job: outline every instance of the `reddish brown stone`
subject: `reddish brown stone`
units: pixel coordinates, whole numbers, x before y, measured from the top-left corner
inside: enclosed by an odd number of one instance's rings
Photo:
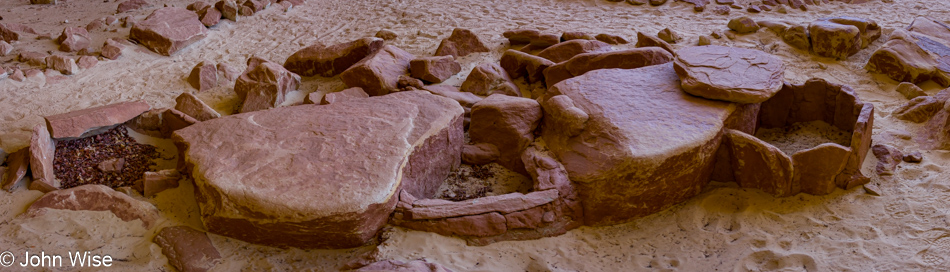
[[[89,35],[86,29],[81,27],[66,27],[62,33],[56,40],[60,45],[59,50],[67,52],[75,52],[87,48],[90,44],[90,40],[88,36]]]
[[[112,39],[107,39],[103,45],[101,55],[108,59],[114,60],[121,56],[122,51],[126,46],[121,43]]]
[[[554,34],[542,34],[535,39],[531,40],[529,44],[530,47],[536,49],[544,49],[548,47],[552,46],[560,42],[560,37]]]
[[[51,69],[58,71],[65,75],[72,75],[78,73],[79,67],[74,59],[70,57],[57,55],[53,55],[46,58],[46,66]]]
[[[4,24],[0,24],[0,40],[2,40],[6,42],[11,42],[19,40],[19,38],[20,34],[16,31],[10,28]]]
[[[221,115],[212,108],[206,104],[197,97],[187,92],[184,92],[175,99],[176,101],[175,109],[194,118],[198,121],[205,121],[220,117]]]
[[[935,98],[930,96],[921,96],[912,99],[899,107],[893,111],[892,115],[899,119],[916,123],[922,123],[928,121],[944,108],[944,101],[939,101]]]
[[[461,157],[463,163],[473,165],[481,165],[490,163],[498,159],[500,153],[497,147],[492,144],[486,143],[481,143],[472,145],[469,144],[463,145]]]
[[[529,194],[513,193],[494,196],[490,196],[474,199],[456,202],[436,199],[423,199],[414,201],[412,209],[408,211],[407,216],[413,220],[423,220],[440,219],[482,214],[493,212],[498,212],[505,214],[526,210],[546,204],[551,202],[558,198],[558,190],[547,190],[528,193]]]
[[[861,48],[867,48],[869,44],[878,39],[881,35],[881,29],[875,21],[870,19],[861,18],[845,16],[835,17],[819,19],[821,20],[843,25],[849,25],[857,27],[861,35]]]
[[[360,246],[371,240],[388,220],[395,207],[400,189],[420,197],[431,197],[450,172],[459,166],[463,138],[462,121],[463,109],[454,101],[422,92],[399,92],[380,97],[351,100],[320,106],[295,106],[228,116],[196,124],[176,132],[174,138],[185,170],[194,180],[203,222],[210,232],[254,243],[280,247],[323,248],[347,248]]]
[[[674,61],[674,67],[682,83],[683,90],[688,93],[705,98],[747,104],[765,102],[783,87],[785,66],[781,59],[767,53],[758,50],[718,46],[697,46],[682,49],[678,52]]]
[[[161,110],[161,125],[159,129],[160,134],[159,137],[162,138],[170,138],[173,132],[180,129],[193,125],[199,121],[190,116],[172,108]]]
[[[120,13],[138,9],[151,6],[146,0],[126,0],[118,5],[118,7],[116,11],[116,13]]]
[[[369,97],[369,95],[359,87],[355,87],[351,88],[345,89],[339,92],[329,93],[325,94],[323,98],[319,102],[320,105],[324,105],[336,103],[343,101],[354,99],[360,99]]]
[[[561,42],[566,41],[579,39],[588,40],[595,40],[595,39],[592,35],[582,32],[564,32],[561,37]]]
[[[466,29],[456,28],[449,37],[442,41],[436,51],[435,56],[453,55],[456,59],[473,53],[484,52],[488,52],[490,51],[479,39],[476,35],[469,30]]]
[[[909,82],[901,82],[896,89],[896,92],[900,93],[903,96],[908,99],[913,99],[917,97],[924,96],[928,96],[921,88],[914,84]]]
[[[498,163],[515,172],[526,173],[520,157],[521,153],[534,139],[534,131],[539,125],[542,114],[541,107],[537,101],[531,99],[498,94],[494,94],[485,99],[478,102],[472,108],[472,119],[469,129],[469,134],[473,143],[487,143],[495,145],[500,152]]]
[[[30,157],[30,167],[31,173],[34,179],[42,179],[51,181],[55,180],[53,164],[53,160],[55,153],[55,141],[50,136],[49,131],[45,125],[37,125],[33,127],[33,132],[31,138],[29,151]]]
[[[852,25],[845,25],[824,21],[815,21],[810,24],[808,29],[811,43],[811,47],[814,53],[819,56],[840,59],[844,59],[858,52],[862,47],[862,39],[860,29]]]
[[[4,41],[0,40],[0,56],[4,56],[8,55],[13,51],[14,47],[8,43]]]
[[[460,92],[458,88],[448,85],[431,85],[423,87],[423,89],[433,94],[445,97],[452,99],[456,101],[462,106],[466,109],[466,116],[470,115],[470,109],[473,105],[479,101],[483,100],[483,98],[474,94],[467,92]]]
[[[751,135],[735,130],[727,130],[724,142],[735,179],[740,187],[758,189],[778,197],[788,196],[796,194],[792,189],[792,183],[793,171],[791,158],[775,147]]]
[[[222,13],[217,9],[210,5],[208,5],[196,10],[199,20],[203,25],[207,27],[211,27],[219,23],[222,17]]]
[[[215,8],[219,10],[223,17],[236,22],[239,21],[239,7],[235,0],[221,0],[215,3]]]
[[[384,40],[379,38],[363,38],[354,41],[327,46],[319,43],[306,47],[296,52],[285,61],[284,67],[293,72],[303,76],[310,76],[319,75],[325,77],[329,77],[337,75],[341,73],[363,59],[374,54],[382,48],[384,44]]]
[[[797,152],[791,156],[794,171],[793,178],[793,186],[797,185],[801,192],[814,195],[824,195],[833,192],[836,187],[835,179],[844,168],[851,153],[851,149],[832,143],[825,143],[815,147]]]
[[[682,39],[679,35],[668,28],[664,28],[664,29],[658,32],[657,37],[662,40],[668,43],[673,44],[677,43],[678,41]]]
[[[403,50],[391,45],[386,45],[373,55],[367,57],[341,73],[340,77],[345,84],[349,87],[360,87],[371,96],[378,96],[387,94],[398,91],[397,85],[399,77],[408,74],[409,67],[409,63],[415,56]]]
[[[175,227],[165,227],[156,235],[153,241],[162,248],[162,252],[167,258],[169,263],[179,271],[188,272],[202,272],[212,270],[221,260],[221,256],[208,237],[206,233],[186,226],[177,226]]]
[[[501,67],[506,71],[511,78],[525,77],[528,82],[532,83],[544,80],[544,70],[555,64],[551,61],[543,58],[518,51],[509,49],[502,55],[500,62]]]
[[[167,169],[156,172],[145,172],[141,181],[141,187],[143,195],[147,197],[153,196],[165,190],[179,187],[179,180],[181,179],[181,175],[175,169]]]
[[[396,33],[392,32],[393,31],[382,29],[384,30],[379,30],[375,35],[374,37],[389,41],[395,40],[398,37]]]
[[[534,182],[533,190],[538,191],[544,191],[552,189],[556,189],[561,200],[573,198],[573,186],[563,165],[546,153],[542,153],[536,146],[531,146],[523,153],[521,157],[529,174]]]
[[[300,76],[288,70],[276,63],[256,57],[253,57],[248,60],[248,69],[236,80],[234,88],[235,91],[243,101],[240,111],[241,113],[267,109],[276,107],[284,102],[286,94],[291,91],[296,90],[300,83]]]
[[[675,55],[675,52],[670,44],[656,37],[645,34],[639,31],[637,35],[638,40],[635,46],[638,48],[649,47],[659,47],[665,50],[671,54]]]
[[[674,59],[672,54],[658,47],[647,47],[633,49],[596,53],[588,53],[577,55],[569,60],[550,67],[545,70],[545,77],[547,86],[551,87],[560,82],[567,79],[582,75],[593,70],[617,68],[624,69],[631,69],[654,65],[671,62]]]
[[[411,76],[431,83],[439,83],[461,71],[461,65],[451,56],[434,56],[415,59],[410,62],[410,70]]]
[[[515,229],[519,229],[523,228],[528,229],[534,229],[539,227],[542,223],[542,216],[545,210],[541,207],[537,207],[526,210],[510,213],[504,215],[506,220],[506,226],[508,230]]]
[[[449,218],[442,220],[416,221],[405,222],[404,225],[410,228],[420,230],[433,232],[448,235],[471,236],[477,236],[481,237],[498,235],[506,232],[507,230],[505,217],[499,213],[495,212],[483,214],[459,217]]]
[[[594,40],[575,39],[577,40],[574,40],[563,42],[550,47],[538,53],[539,57],[547,59],[557,63],[565,61],[579,54],[585,53],[610,51],[612,49],[610,45],[606,43]]]
[[[892,175],[898,164],[903,160],[903,153],[890,145],[876,144],[871,149],[873,154],[878,160],[875,169],[876,173],[881,176],[886,175]]]
[[[217,70],[215,64],[208,63],[203,61],[197,64],[191,71],[188,77],[189,84],[200,92],[213,88],[217,85]]]
[[[246,15],[250,16],[257,13],[263,10],[270,4],[270,0],[245,0],[242,5],[246,7],[251,8],[253,12]]]
[[[791,46],[803,50],[810,50],[811,46],[808,34],[808,29],[803,25],[796,25],[788,28],[785,32],[782,37],[785,42]]]
[[[6,165],[7,165],[3,181],[2,182],[2,189],[9,191],[15,189],[26,174],[30,167],[30,162],[31,158],[30,151],[30,147],[25,147],[10,154],[6,159]]]
[[[619,36],[607,34],[599,34],[595,36],[595,39],[609,44],[616,45],[626,44],[629,43],[627,40]]]
[[[423,260],[415,260],[407,262],[404,262],[392,260],[386,260],[369,264],[353,271],[377,272],[381,271],[400,272],[453,272],[439,264],[427,262]]]
[[[156,10],[144,20],[135,24],[132,28],[130,34],[130,38],[137,41],[147,48],[157,53],[168,56],[204,38],[207,33],[207,29],[201,22],[196,13],[187,10],[183,8],[168,7]]]
[[[127,121],[150,109],[150,106],[144,102],[138,101],[136,102],[124,102],[81,110],[55,115],[45,117],[52,138],[57,139],[69,139],[85,137],[97,134],[103,132]]]
[[[98,64],[98,60],[96,57],[90,56],[83,56],[81,57],[80,57],[77,63],[78,67],[82,69],[88,69],[93,67]]]
[[[727,25],[729,29],[733,30],[740,34],[744,34],[753,33],[759,30],[760,26],[753,20],[745,16],[736,18],[730,20]]]
[[[407,75],[400,75],[397,81],[397,88],[401,91],[410,91],[421,90],[425,85],[421,80],[411,77]]]
[[[34,216],[44,212],[44,209],[53,209],[78,211],[82,210],[89,211],[109,211],[119,218],[124,221],[140,220],[147,229],[158,219],[158,210],[148,202],[136,200],[129,196],[102,185],[83,185],[67,189],[58,190],[48,193],[33,203],[27,210],[27,214]]]
[[[513,45],[518,44],[526,44],[530,43],[534,40],[538,39],[541,35],[540,31],[533,29],[517,29],[503,32],[503,36],[509,40],[509,43]]]
[[[479,95],[486,96],[493,94],[502,94],[514,96],[521,96],[520,90],[512,81],[505,69],[495,63],[483,63],[472,70],[466,79],[462,84],[460,90],[464,92],[467,92]]]
[[[124,158],[110,159],[102,161],[97,165],[97,169],[104,172],[120,172],[124,168],[125,162]]]
[[[32,66],[42,67],[41,68],[46,66],[46,58],[50,55],[42,53],[29,51],[21,51],[18,56],[18,60]]]

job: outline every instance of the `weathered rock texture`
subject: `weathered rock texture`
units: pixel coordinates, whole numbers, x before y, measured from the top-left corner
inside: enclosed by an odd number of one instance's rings
[[[645,47],[632,49],[607,52],[600,52],[579,54],[564,62],[559,63],[546,69],[544,73],[547,86],[551,87],[560,82],[567,79],[582,75],[590,71],[601,69],[619,68],[622,69],[631,69],[671,62],[673,59],[673,55],[662,48],[656,47]]]
[[[285,61],[284,66],[290,71],[298,74],[302,76],[313,76],[317,75],[325,77],[330,77],[341,73],[366,57],[375,54],[379,49],[383,47],[384,40],[379,38],[363,38],[354,41],[328,46],[318,43],[304,48],[296,52]]]
[[[59,139],[71,139],[85,137],[107,131],[117,125],[121,124],[134,118],[146,111],[151,107],[141,100],[136,102],[125,102],[91,108],[45,117],[46,123],[52,138]]]
[[[199,121],[205,121],[220,117],[221,115],[212,108],[206,104],[197,97],[189,93],[185,92],[180,95],[176,98],[176,102],[175,109],[192,117]]]
[[[461,71],[461,65],[451,56],[435,56],[433,57],[428,57],[415,59],[410,62],[410,72],[413,77],[432,83],[439,83]]]
[[[33,127],[33,133],[31,137],[29,152],[30,156],[30,166],[31,174],[34,179],[41,179],[51,183],[55,183],[53,161],[55,153],[55,147],[56,141],[51,138],[49,131],[45,125],[37,125]]]
[[[135,24],[132,28],[130,33],[130,37],[151,50],[162,55],[169,56],[189,45],[203,39],[207,33],[207,28],[200,22],[197,14],[184,8],[168,7],[156,10],[144,20]]]
[[[945,87],[950,86],[950,27],[944,23],[925,17],[917,17],[905,31],[900,29],[893,32],[887,42],[871,56],[866,67],[870,72],[883,74],[897,81],[919,83],[930,79]]]
[[[162,252],[169,261],[170,264],[180,271],[187,272],[193,271],[198,272],[209,271],[220,261],[221,255],[211,242],[206,233],[186,226],[164,227],[155,237],[153,241],[162,248]]]
[[[580,39],[576,39],[559,43],[547,48],[544,50],[538,53],[538,56],[553,61],[551,62],[559,63],[568,60],[577,55],[585,53],[610,51],[612,49],[610,45],[601,41]]]
[[[348,248],[362,245],[375,236],[394,209],[400,190],[424,198],[431,197],[450,172],[459,165],[463,134],[462,121],[463,109],[456,101],[417,91],[340,102],[322,106],[304,105],[228,116],[199,123],[176,132],[174,138],[181,154],[183,173],[191,176],[195,182],[197,199],[204,224],[210,232],[250,242],[280,247],[321,248]]]
[[[727,47],[710,45],[684,48],[679,51],[674,62],[674,67],[681,81],[685,92],[710,99],[741,103],[760,103],[771,97],[783,87],[785,66],[781,59],[770,54],[758,50]]]
[[[289,71],[279,64],[255,57],[248,59],[248,68],[235,82],[234,90],[243,101],[240,112],[248,112],[267,109],[275,107],[283,103],[288,92],[296,90],[300,83],[301,77],[294,73]]]
[[[490,51],[480,40],[476,35],[469,30],[466,29],[456,28],[449,37],[445,39],[441,42],[434,55],[437,56],[453,55],[456,59],[473,53],[484,52],[488,52]]]
[[[460,88],[461,91],[486,96],[493,94],[503,94],[515,96],[520,96],[521,93],[517,85],[514,84],[505,69],[495,63],[483,63],[472,70],[466,79],[462,84]]]
[[[345,84],[349,87],[360,87],[371,96],[378,96],[387,94],[398,91],[398,81],[400,76],[408,75],[409,71],[409,63],[415,56],[403,50],[391,45],[386,45],[374,54],[365,58],[343,72],[340,77]]]
[[[473,143],[488,143],[497,147],[500,152],[498,162],[510,170],[521,173],[526,173],[520,157],[521,153],[534,139],[534,132],[540,123],[542,115],[541,107],[538,102],[532,99],[498,94],[494,94],[485,99],[475,103],[472,109],[469,133]]]
[[[45,209],[100,211],[109,211],[124,221],[140,220],[147,229],[159,218],[158,210],[148,202],[139,201],[123,193],[118,192],[104,185],[83,185],[68,189],[58,190],[48,193],[32,204],[27,210],[27,214],[34,216],[43,213]]]

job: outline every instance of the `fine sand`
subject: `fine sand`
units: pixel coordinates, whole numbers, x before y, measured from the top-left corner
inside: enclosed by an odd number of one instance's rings
[[[869,153],[863,171],[879,189],[881,196],[871,196],[860,187],[818,197],[803,194],[779,199],[757,190],[740,189],[733,183],[712,183],[701,195],[669,209],[628,223],[605,227],[582,227],[560,236],[528,241],[509,241],[478,247],[467,246],[462,239],[392,227],[381,245],[347,250],[305,250],[264,247],[215,235],[209,236],[224,258],[214,271],[310,270],[334,271],[351,260],[370,253],[378,259],[412,260],[422,258],[457,271],[947,271],[950,261],[950,151],[921,150],[924,160],[918,164],[901,163],[893,176],[878,177],[872,169],[877,160]],[[117,61],[102,60],[97,66],[68,77],[51,73],[21,82],[0,79],[0,146],[9,153],[28,145],[31,127],[43,123],[42,117],[117,102],[143,99],[155,108],[174,106],[174,98],[183,92],[195,92],[184,79],[199,61],[222,62],[243,71],[247,57],[255,55],[281,63],[299,48],[318,42],[333,44],[372,35],[381,29],[389,29],[400,36],[390,43],[418,56],[429,56],[456,26],[474,31],[494,51],[459,58],[464,70],[444,83],[458,86],[475,65],[497,60],[508,46],[501,32],[517,28],[535,28],[548,32],[577,31],[614,34],[635,42],[637,30],[653,35],[667,26],[685,38],[673,48],[695,45],[699,36],[724,29],[729,18],[747,15],[755,19],[786,20],[797,23],[830,16],[853,16],[874,19],[884,28],[884,37],[845,61],[835,61],[792,48],[767,30],[733,39],[713,39],[713,44],[758,49],[780,56],[787,64],[786,80],[798,84],[814,76],[853,87],[862,100],[876,105],[873,142],[889,144],[907,153],[920,150],[912,137],[920,126],[893,118],[890,113],[907,100],[894,91],[897,83],[882,76],[868,74],[863,68],[873,50],[878,49],[893,29],[907,26],[917,15],[950,21],[950,2],[943,0],[875,0],[859,6],[834,2],[800,11],[751,13],[734,9],[728,17],[707,11],[697,14],[689,4],[671,1],[660,7],[630,5],[602,0],[442,0],[369,0],[361,1],[311,0],[286,12],[274,7],[239,22],[224,21],[210,30],[207,38],[168,58],[136,46],[129,46]],[[108,212],[50,211],[34,218],[21,215],[42,193],[20,189],[12,193],[0,192],[0,251],[56,254],[79,251],[111,255],[116,261],[113,269],[123,271],[174,271],[152,239],[161,227],[183,225],[202,228],[190,180],[182,180],[181,186],[145,200],[158,207],[163,218],[149,230],[138,221],[124,222]],[[22,23],[55,38],[66,26],[84,26],[94,19],[114,14],[118,2],[69,0],[52,6],[30,6],[26,0],[0,1],[0,23]],[[232,83],[221,80],[222,85],[196,95],[222,113],[231,113],[236,106]],[[338,78],[307,78],[288,103],[300,102],[306,93],[339,91],[345,87]],[[13,53],[24,51],[59,53],[53,41],[24,34]],[[107,37],[128,38],[129,29],[116,24],[91,33],[96,51]],[[191,2],[181,0],[159,1],[152,7],[124,13],[140,20],[161,5],[184,7]],[[4,67],[18,66],[14,56],[3,56],[0,63]],[[940,87],[931,82],[921,85],[929,95],[938,92]],[[29,270],[15,265],[1,270]],[[744,5],[752,0],[735,0]]]

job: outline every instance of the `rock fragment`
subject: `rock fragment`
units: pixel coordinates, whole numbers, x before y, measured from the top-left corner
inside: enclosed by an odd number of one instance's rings
[[[243,101],[240,111],[242,113],[273,108],[278,106],[284,102],[286,94],[291,91],[296,90],[299,86],[301,79],[299,75],[289,71],[279,64],[261,58],[253,57],[248,60],[248,67],[242,75],[238,77],[235,83],[234,90]]]
[[[438,56],[451,55],[457,59],[472,53],[484,52],[488,52],[490,51],[480,40],[476,35],[469,30],[460,28],[456,28],[449,37],[445,39],[441,42],[434,55]]]
[[[203,91],[208,90],[217,86],[217,70],[216,65],[208,62],[202,61],[195,66],[191,71],[187,79],[190,85],[199,91],[199,92]]]
[[[439,83],[461,71],[461,65],[451,56],[434,56],[414,59],[410,63],[410,72],[411,76],[431,83]]]
[[[398,83],[399,77],[408,74],[410,61],[415,58],[413,55],[397,47],[390,45],[385,45],[376,53],[360,61],[341,73],[340,77],[345,84],[349,87],[360,87],[371,96],[378,96],[387,94],[398,91]]]
[[[379,38],[363,38],[352,41],[328,46],[318,43],[304,48],[296,52],[285,61],[284,66],[287,69],[302,76],[313,76],[317,75],[327,77],[338,75],[355,64],[379,51],[384,46],[384,40]]]
[[[168,56],[204,38],[207,34],[207,30],[194,12],[181,8],[169,7],[156,10],[142,21],[135,24],[132,28],[130,34],[130,38],[137,41],[147,48],[157,53]]]

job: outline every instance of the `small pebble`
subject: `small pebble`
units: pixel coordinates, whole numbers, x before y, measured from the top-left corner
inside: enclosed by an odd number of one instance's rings
[[[910,154],[908,154],[903,156],[902,160],[906,162],[913,163],[920,163],[922,160],[922,154],[919,152],[914,152]]]

